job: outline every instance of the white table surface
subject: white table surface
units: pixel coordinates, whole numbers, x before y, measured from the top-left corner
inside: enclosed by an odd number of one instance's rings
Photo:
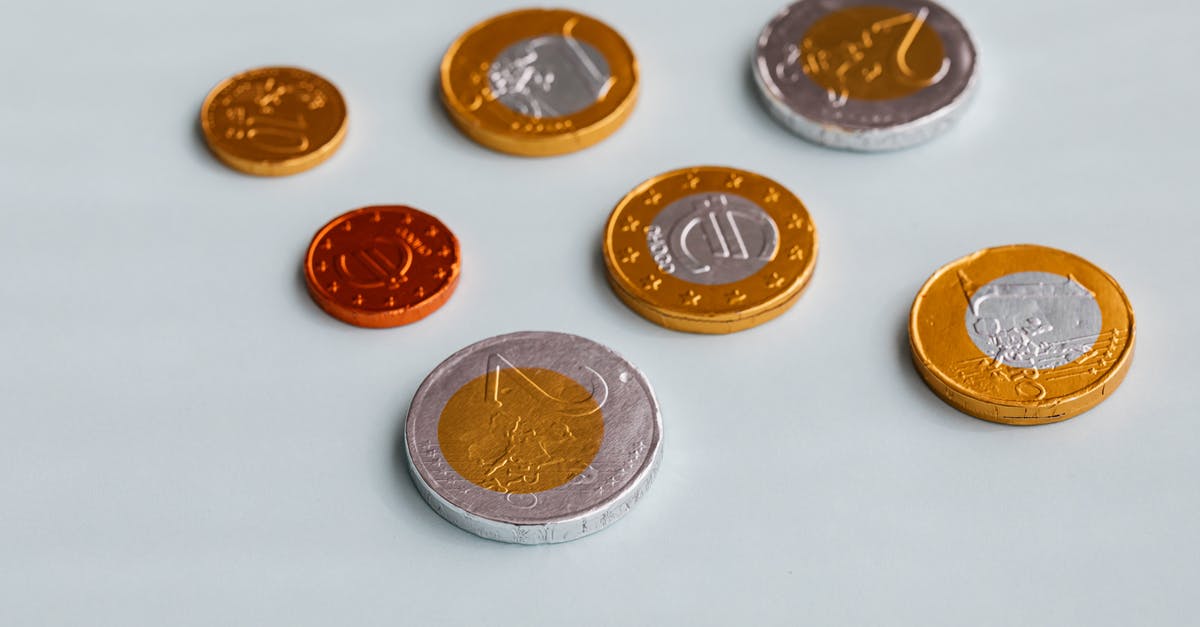
[[[1198,367],[1197,197],[1198,5],[1180,0],[1015,2],[956,0],[948,6],[971,28],[981,51],[982,88],[961,125],[937,141],[906,152],[867,156],[821,149],[789,135],[759,106],[748,78],[748,57],[758,31],[780,6],[779,0],[708,1],[580,0],[571,6],[611,23],[632,42],[642,65],[642,98],[625,128],[595,148],[564,157],[533,160],[495,154],[460,136],[444,116],[433,90],[437,64],[448,42],[476,21],[515,5],[505,2],[137,2],[11,3],[0,20],[0,189],[4,222],[0,246],[0,625],[715,625],[1114,626],[1195,624],[1200,548]],[[603,533],[566,545],[521,548],[478,539],[443,522],[418,498],[396,444],[409,400],[424,375],[452,351],[489,335],[525,329],[566,330],[609,344],[647,372],[665,408],[665,456],[657,484],[630,515]],[[1057,246],[1089,258],[1119,279],[1137,308],[1139,334],[1135,362],[1123,387],[1097,409],[1063,424],[1029,429],[994,425],[959,414],[929,393],[910,365],[904,326],[913,293],[937,266],[981,247],[1022,241]],[[708,163],[735,165],[780,179],[807,202],[822,238],[818,272],[798,306],[776,321],[732,336],[698,336],[662,330],[629,312],[606,287],[598,249],[601,226],[615,202],[638,182],[665,169]],[[301,256],[313,232],[337,213],[373,203],[407,203],[437,214],[458,233],[466,257],[459,291],[442,311],[413,326],[381,331],[347,327],[313,307],[299,278]],[[349,102],[351,131],[341,151],[316,170],[282,180],[243,176],[215,162],[196,133],[197,108],[210,87],[229,74],[265,63],[308,66],[336,82]]]

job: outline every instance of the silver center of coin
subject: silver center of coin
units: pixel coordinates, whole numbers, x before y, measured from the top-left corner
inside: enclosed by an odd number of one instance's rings
[[[491,64],[488,74],[491,90],[501,103],[516,112],[534,118],[550,118],[570,115],[586,109],[604,97],[611,84],[611,73],[607,62],[603,55],[589,44],[578,39],[559,35],[545,35],[516,42],[503,50]]]
[[[732,283],[753,275],[775,256],[779,239],[779,231],[773,219],[758,205],[740,196],[720,193],[701,193],[687,196],[669,204],[655,217],[647,233],[647,243],[656,262],[662,271],[689,282],[707,285],[716,285]]]
[[[1055,368],[1071,363],[1091,350],[1101,331],[1102,318],[1099,306],[1093,294],[1072,278],[1046,272],[1022,272],[1003,276],[982,286],[971,296],[965,319],[968,333],[976,346],[995,361],[1016,368],[1043,370]]]

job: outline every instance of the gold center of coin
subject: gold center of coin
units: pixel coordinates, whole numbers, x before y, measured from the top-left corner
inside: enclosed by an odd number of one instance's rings
[[[940,81],[948,67],[941,38],[926,22],[929,12],[927,8],[912,13],[888,7],[859,6],[832,12],[816,21],[803,37],[799,61],[806,75],[829,92],[832,101],[844,104],[848,99],[881,100],[905,97]]]
[[[524,494],[546,491],[563,485],[587,468],[599,450],[604,435],[604,420],[600,407],[590,392],[570,378],[551,370],[537,368],[489,367],[489,372],[465,384],[450,398],[441,414],[438,426],[439,443],[444,457],[455,471],[476,485],[496,492]]]

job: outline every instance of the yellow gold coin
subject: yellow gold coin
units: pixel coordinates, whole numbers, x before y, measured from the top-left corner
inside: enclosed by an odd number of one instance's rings
[[[587,468],[599,451],[604,436],[604,418],[599,406],[589,391],[570,378],[552,370],[537,368],[504,368],[475,378],[458,389],[444,407],[438,425],[439,446],[448,463],[463,477],[477,486],[501,493],[528,494],[553,489],[565,484]],[[511,381],[510,385],[500,385],[500,381]]]
[[[781,184],[758,174],[732,168],[708,166],[677,170],[654,177],[638,186],[619,202],[608,220],[602,247],[610,282],[617,296],[640,315],[666,328],[699,333],[728,333],[750,328],[779,316],[797,300],[813,274],[817,251],[816,230],[803,203]]]
[[[200,118],[202,131],[209,148],[222,162],[244,173],[265,176],[290,175],[312,168],[330,157],[342,143],[347,127],[346,105],[337,88],[321,77],[305,70],[288,67],[265,67],[247,71],[227,79],[213,89],[203,103]]]
[[[638,82],[637,62],[629,45],[614,29],[590,17],[566,10],[525,9],[503,14],[476,25],[451,44],[442,61],[440,69],[442,99],[453,121],[472,139],[495,150],[523,156],[548,156],[571,152],[593,145],[613,133],[631,113],[637,96]]]
[[[915,366],[934,392],[955,408],[981,419],[1015,425],[1041,424],[1066,420],[1094,407],[1114,391],[1124,378],[1132,358],[1135,335],[1134,317],[1130,302],[1115,280],[1090,262],[1066,252],[1035,245],[1016,245],[985,249],[944,266],[929,279],[916,296],[910,315],[910,340]]]

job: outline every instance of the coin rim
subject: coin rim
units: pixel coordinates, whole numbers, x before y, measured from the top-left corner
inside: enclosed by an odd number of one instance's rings
[[[812,274],[787,301],[754,315],[748,315],[731,319],[722,319],[709,317],[676,315],[652,308],[617,284],[610,273],[608,277],[608,283],[620,300],[635,313],[651,322],[670,330],[712,335],[729,334],[749,329],[764,324],[781,316],[793,307],[807,289]]]
[[[991,422],[1013,425],[1038,425],[1063,421],[1079,415],[1095,407],[1117,389],[1126,375],[1133,358],[1137,335],[1135,314],[1128,296],[1114,277],[1092,262],[1071,252],[1037,244],[1012,244],[984,248],[942,265],[929,277],[918,291],[910,308],[908,327],[910,351],[914,365],[924,381],[939,398],[966,414]],[[992,253],[1019,249],[1036,249],[1070,257],[1089,266],[1110,283],[1123,304],[1129,323],[1129,338],[1123,350],[1107,373],[1073,393],[1048,399],[1026,401],[985,398],[941,373],[933,362],[925,356],[919,332],[918,308],[936,281],[965,262]]]
[[[212,88],[202,103],[199,114],[202,134],[211,153],[227,166],[245,174],[268,177],[280,177],[296,174],[313,168],[327,160],[341,147],[348,130],[349,110],[345,99],[335,84],[316,72],[295,66],[261,66],[243,71],[224,79]],[[334,135],[320,147],[307,154],[278,161],[257,160],[241,157],[221,147],[216,140],[216,135],[208,120],[208,114],[217,96],[229,85],[249,75],[266,71],[284,72],[289,71],[307,74],[329,85],[341,103],[343,112],[341,123]]]
[[[437,217],[408,205],[370,205],[348,211],[335,217],[315,232],[306,251],[303,264],[303,272],[308,293],[314,302],[329,315],[345,323],[364,328],[391,328],[414,323],[432,314],[445,305],[456,290],[461,273],[461,250],[457,236]],[[441,289],[415,304],[389,310],[366,311],[340,303],[327,295],[317,280],[313,266],[316,249],[320,241],[329,231],[362,214],[375,211],[394,213],[414,213],[432,221],[448,235],[451,241],[454,258],[449,276]]]
[[[760,98],[773,118],[792,133],[819,146],[861,153],[876,153],[897,151],[915,147],[933,140],[949,131],[964,116],[978,89],[978,78],[974,73],[968,84],[958,96],[943,107],[915,120],[886,128],[866,129],[853,129],[825,124],[795,113],[788,105],[777,100],[754,70],[754,79]]]
[[[452,42],[443,56],[439,68],[439,93],[444,106],[454,124],[471,139],[488,148],[511,155],[530,157],[544,157],[561,155],[581,150],[596,144],[615,133],[631,115],[640,93],[640,71],[637,57],[626,39],[607,23],[582,13],[567,9],[524,8],[502,13],[476,23]],[[609,106],[613,109],[590,125],[580,127],[576,125],[569,131],[533,134],[515,133],[508,128],[497,128],[486,124],[455,100],[451,83],[451,66],[457,54],[469,39],[497,21],[521,15],[539,13],[564,13],[609,31],[622,45],[623,50],[591,41],[586,42],[602,54],[611,67],[624,58],[628,58],[631,79],[630,92],[625,98],[610,105],[607,101],[599,102],[571,115],[548,119],[575,119],[596,106]],[[505,111],[536,124],[544,121],[512,111],[497,100],[483,105],[505,107]]]

